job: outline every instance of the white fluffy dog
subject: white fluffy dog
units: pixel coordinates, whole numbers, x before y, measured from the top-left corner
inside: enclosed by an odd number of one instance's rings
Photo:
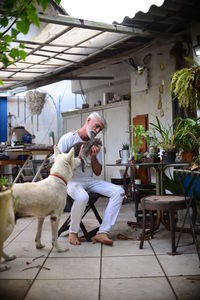
[[[74,157],[74,151],[73,147],[69,153],[60,153],[59,149],[54,145],[54,155],[55,161],[51,169],[50,174],[47,178],[38,182],[28,183],[18,183],[13,185],[13,195],[19,199],[16,209],[16,213],[18,217],[33,216],[38,217],[38,226],[35,240],[37,249],[45,247],[41,243],[41,235],[43,223],[46,216],[50,215],[52,234],[52,244],[60,253],[65,251],[68,249],[61,249],[57,243],[59,220],[66,204],[66,189],[67,181],[70,180],[73,174],[73,169],[80,164],[80,159]],[[6,240],[13,230],[15,222],[14,220],[13,205],[11,205],[9,211],[8,224],[5,239]],[[14,259],[15,256],[10,257],[3,252],[3,256],[6,261]],[[1,270],[8,268],[4,265],[0,265]]]

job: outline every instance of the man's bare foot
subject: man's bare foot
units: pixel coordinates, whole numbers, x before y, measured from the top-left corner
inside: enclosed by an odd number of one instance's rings
[[[94,240],[103,244],[113,246],[113,242],[112,239],[110,239],[106,233],[100,233],[94,236]]]
[[[81,244],[78,238],[78,234],[74,233],[69,233],[69,243],[73,245],[80,245]]]

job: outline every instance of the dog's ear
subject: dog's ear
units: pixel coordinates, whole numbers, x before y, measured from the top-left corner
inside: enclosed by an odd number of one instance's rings
[[[69,163],[71,166],[72,170],[73,170],[75,166],[74,165],[74,148],[72,147],[70,151],[68,153],[68,157]]]
[[[54,146],[54,153],[55,157],[60,154],[61,154],[60,150],[59,149],[55,144]]]
[[[74,157],[74,148],[73,146],[69,152],[68,151],[69,158],[70,158]]]

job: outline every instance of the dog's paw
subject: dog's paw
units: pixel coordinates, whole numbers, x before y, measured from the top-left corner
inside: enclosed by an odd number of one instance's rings
[[[16,257],[15,255],[9,256],[8,255],[5,257],[5,261],[11,261],[17,258]]]
[[[56,250],[58,250],[56,251],[60,253],[69,251],[69,248],[67,248],[55,247]]]
[[[3,272],[11,269],[10,268],[8,265],[0,264],[0,272]]]
[[[37,249],[41,249],[45,247],[46,246],[38,242],[36,242],[36,247]]]

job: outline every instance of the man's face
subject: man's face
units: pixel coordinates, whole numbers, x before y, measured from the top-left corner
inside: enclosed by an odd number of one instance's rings
[[[91,138],[92,136],[91,132],[93,132],[95,135],[96,136],[99,132],[103,130],[104,127],[100,119],[98,118],[94,118],[92,119],[88,119],[87,130],[88,137]]]

